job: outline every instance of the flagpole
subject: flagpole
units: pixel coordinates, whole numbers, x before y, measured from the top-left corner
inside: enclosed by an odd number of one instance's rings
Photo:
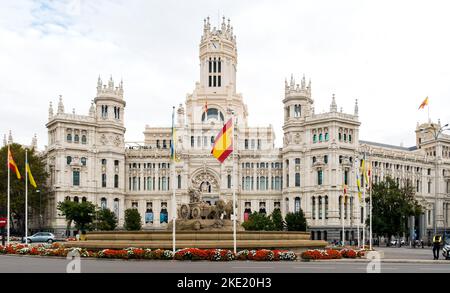
[[[235,156],[236,152],[235,147],[235,120],[234,113],[232,113],[232,117],[233,121],[232,125],[233,129],[233,137],[232,135],[233,141],[233,158],[232,162],[233,184],[233,240],[234,254],[238,253],[237,252],[237,237],[236,233],[237,225],[236,220],[237,222],[236,203],[236,184],[235,163]]]
[[[345,170],[344,172],[343,178],[344,194],[342,204],[342,215],[341,213],[342,221],[342,245],[344,248],[345,244],[345,219],[344,221],[345,209],[346,196],[345,187]]]
[[[369,250],[372,250],[372,180],[370,177],[369,190],[369,198],[370,204],[369,202],[370,208],[369,212],[370,214],[370,229],[369,242],[370,240],[369,246]],[[372,177],[372,174],[371,175]]]
[[[362,246],[363,250],[365,246],[365,229],[366,211],[366,204],[365,197],[366,191],[365,184],[366,186],[365,177],[365,163],[366,165],[365,158],[366,160],[365,154],[365,150],[363,154],[364,165],[363,172],[361,180],[363,182],[362,186],[363,192],[363,227]]]
[[[28,171],[28,149],[25,149],[25,243],[27,243],[28,231]]]
[[[175,255],[176,249],[176,195],[175,174],[175,148],[174,129],[175,125],[174,124],[175,106],[173,106],[172,125],[172,148],[171,152],[172,158],[172,185],[173,189],[172,200],[172,219],[173,227],[172,231],[173,241],[173,252]]]
[[[7,173],[7,246],[9,246],[10,242],[10,167],[9,163],[10,146],[8,142],[8,147],[7,160],[8,164]]]

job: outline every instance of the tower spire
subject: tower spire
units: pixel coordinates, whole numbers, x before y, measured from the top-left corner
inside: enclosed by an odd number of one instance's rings
[[[59,114],[63,114],[64,112],[64,105],[62,99],[62,95],[59,95],[58,111],[57,113]]]
[[[335,94],[333,94],[332,97],[332,102],[330,106],[330,112],[337,112],[337,106],[335,98]]]
[[[12,144],[13,143],[13,139],[11,130],[9,130],[8,143],[8,144]]]
[[[7,144],[6,134],[4,134],[3,142],[3,146],[6,146]]]
[[[359,115],[359,110],[358,99],[356,99],[355,102],[354,115],[357,116]]]
[[[37,149],[37,136],[35,133],[32,139],[31,146],[31,148]]]
[[[53,109],[52,103],[50,100],[49,107],[49,113],[48,111],[49,116],[48,118],[49,120],[52,119],[54,114]]]

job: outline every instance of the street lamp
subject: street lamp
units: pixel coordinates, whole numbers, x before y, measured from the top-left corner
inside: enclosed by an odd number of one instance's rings
[[[39,195],[39,204],[40,202],[39,207],[39,231],[43,230],[42,229],[42,220],[41,205],[41,194],[40,190],[36,190],[36,191]]]
[[[438,194],[439,184],[438,179],[438,175],[439,169],[438,171],[439,157],[439,137],[444,131],[449,130],[450,130],[450,128],[446,128],[450,125],[449,124],[445,124],[445,125],[441,127],[439,122],[439,125],[437,129],[434,124],[431,124],[431,132],[429,128],[428,131],[429,132],[433,135],[434,140],[436,144],[435,146],[436,150],[435,161],[435,199],[433,221],[434,231],[434,235],[438,234],[437,233],[437,220],[436,222],[437,216]],[[423,128],[419,129],[423,132],[426,130]]]

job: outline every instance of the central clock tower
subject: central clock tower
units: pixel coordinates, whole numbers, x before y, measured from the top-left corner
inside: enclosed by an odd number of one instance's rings
[[[226,24],[225,17],[219,29],[215,27],[211,29],[210,20],[208,18],[204,20],[204,29],[200,45],[200,85],[206,94],[225,94],[231,91],[231,95],[236,93],[236,76],[237,58],[236,39],[233,33],[233,28],[230,24],[230,19]]]

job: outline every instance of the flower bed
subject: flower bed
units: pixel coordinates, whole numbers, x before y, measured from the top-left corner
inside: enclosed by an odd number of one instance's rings
[[[344,249],[340,250],[332,249],[328,249],[324,250],[308,250],[304,252],[300,255],[303,260],[318,260],[335,259],[348,258],[353,259],[363,257],[365,252],[363,250],[359,251],[357,251],[350,249]]]
[[[0,246],[0,254],[14,254],[44,256],[53,256],[66,257],[69,253],[83,257],[89,257],[111,259],[136,259],[159,260],[165,260],[216,261],[250,260],[255,261],[292,261],[296,259],[295,253],[291,251],[271,250],[244,250],[239,252],[235,255],[232,251],[224,249],[213,249],[205,250],[193,248],[180,249],[174,253],[170,250],[155,249],[155,250],[129,247],[125,249],[106,249],[95,252],[81,248],[66,248],[62,245],[58,243],[50,244],[31,245],[25,244],[15,244],[7,246]]]

